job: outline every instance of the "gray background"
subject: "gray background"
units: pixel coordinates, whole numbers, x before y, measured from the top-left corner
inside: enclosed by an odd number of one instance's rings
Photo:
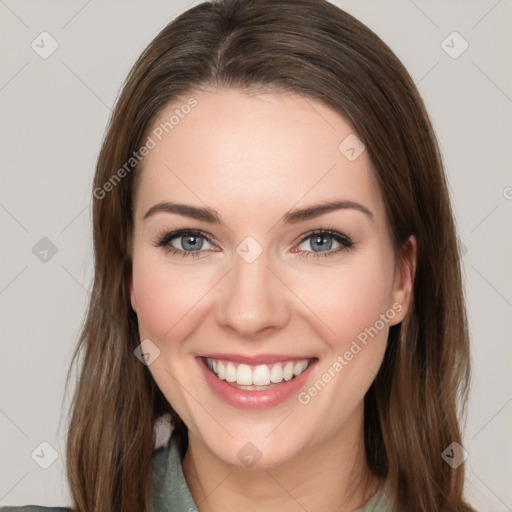
[[[1,319],[0,504],[70,504],[63,462],[68,397],[64,397],[64,380],[86,306],[92,273],[90,217],[90,193],[93,170],[108,117],[125,76],[139,54],[166,23],[197,1],[96,1],[76,2],[0,0],[2,55],[0,71],[1,133],[1,173],[0,219],[2,247],[0,286]],[[511,251],[512,176],[510,172],[512,133],[511,26],[512,0],[427,1],[423,0],[368,1],[347,0],[334,2],[375,30],[402,60],[417,83],[432,118],[444,155],[461,242],[472,342],[473,384],[464,444],[467,453],[467,494],[478,511],[512,511],[512,451],[511,320],[512,316]],[[46,30],[60,46],[45,60],[30,45]],[[457,59],[452,56],[463,48],[463,41],[452,36],[443,42],[455,30],[470,46]],[[52,449],[39,443],[47,441],[59,457],[46,470],[39,466],[52,462]],[[44,253],[47,241],[39,242],[44,236],[51,240],[58,252]]]

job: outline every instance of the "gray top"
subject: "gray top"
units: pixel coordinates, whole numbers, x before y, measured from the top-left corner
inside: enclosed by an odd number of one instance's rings
[[[193,499],[185,479],[182,469],[181,461],[177,445],[172,436],[168,448],[161,448],[154,453],[152,460],[152,474],[153,490],[151,496],[150,512],[194,512],[199,510]],[[388,498],[385,486],[371,498],[366,505],[353,512],[393,512],[393,508]],[[20,507],[0,507],[0,512],[72,512],[72,508],[58,507],[46,507],[32,505]]]

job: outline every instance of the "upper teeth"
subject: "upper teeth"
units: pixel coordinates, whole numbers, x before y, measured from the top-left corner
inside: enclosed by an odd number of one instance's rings
[[[269,365],[264,364],[253,366],[208,358],[206,358],[207,365],[220,379],[240,385],[249,385],[264,386],[273,383],[278,383],[291,380],[295,376],[300,375],[308,366],[310,360],[280,362]]]

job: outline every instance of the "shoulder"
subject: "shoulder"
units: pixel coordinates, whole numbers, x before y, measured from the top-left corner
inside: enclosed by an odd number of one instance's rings
[[[170,446],[165,448],[161,448],[155,451],[152,458],[153,474],[153,478],[156,483],[163,485],[168,467]],[[0,512],[73,512],[72,508],[62,507],[48,507],[36,505],[28,505],[24,506],[0,506]]]
[[[26,506],[1,507],[0,508],[0,512],[72,512],[72,508],[60,507],[49,507],[33,505]]]

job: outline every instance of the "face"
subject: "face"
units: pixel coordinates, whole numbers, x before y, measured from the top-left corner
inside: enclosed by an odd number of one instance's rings
[[[168,105],[148,132],[156,144],[145,157],[134,203],[133,270],[130,286],[132,306],[138,317],[140,336],[154,359],[148,368],[162,392],[187,425],[190,438],[228,465],[243,466],[250,459],[268,467],[294,460],[299,454],[318,450],[362,428],[363,399],[382,362],[390,326],[400,322],[407,312],[412,278],[411,267],[395,261],[383,202],[366,152],[358,145],[352,127],[337,113],[318,101],[284,93],[249,95],[232,89],[212,90],[191,95],[198,103],[166,134],[155,130],[189,99]]]

